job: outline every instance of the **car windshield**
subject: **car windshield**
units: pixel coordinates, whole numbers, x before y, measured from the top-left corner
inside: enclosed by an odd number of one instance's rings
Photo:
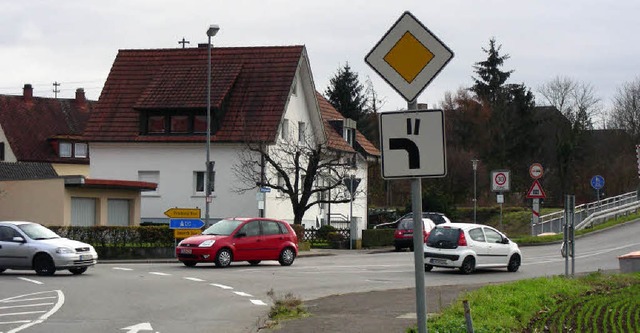
[[[21,224],[17,226],[30,238],[34,240],[38,240],[51,239],[59,238],[61,237],[51,230],[39,224]]]
[[[225,220],[223,219],[212,225],[201,233],[204,235],[229,235],[244,221],[236,220]]]
[[[413,219],[412,218],[408,218],[401,220],[400,223],[399,222],[397,229],[402,230],[412,230],[413,228]]]

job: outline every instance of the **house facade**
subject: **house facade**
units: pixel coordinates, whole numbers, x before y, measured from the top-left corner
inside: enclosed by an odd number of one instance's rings
[[[23,96],[0,95],[0,220],[26,220],[48,225],[92,226],[97,225],[125,226],[137,224],[140,219],[141,191],[155,190],[155,183],[114,180],[89,179],[89,144],[81,138],[94,102],[86,100],[83,89],[77,89],[75,99],[35,97],[31,84],[24,84]]]
[[[377,149],[360,134],[337,125],[349,123],[316,92],[305,46],[246,47],[213,48],[211,52],[211,125],[210,160],[215,163],[209,212],[211,222],[227,217],[263,215],[293,222],[293,211],[289,198],[279,192],[241,181],[236,172],[248,144],[264,143],[277,155],[282,144],[309,137],[316,143],[325,142],[336,154],[347,153],[355,156],[354,176],[361,180],[353,203],[314,205],[304,214],[303,223],[306,227],[317,227],[331,222],[356,220],[360,230],[365,228],[367,212],[367,165],[379,156]],[[204,215],[206,205],[205,186],[208,47],[204,45],[196,48],[148,50],[121,50],[116,57],[95,111],[91,116],[83,136],[89,143],[91,151],[90,176],[95,178],[153,182],[158,184],[156,191],[142,193],[141,222],[169,222],[164,213],[169,208],[200,208]]]

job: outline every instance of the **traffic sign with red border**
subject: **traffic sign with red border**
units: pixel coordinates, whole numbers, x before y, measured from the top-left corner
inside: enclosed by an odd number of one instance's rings
[[[536,179],[528,191],[526,197],[532,199],[542,199],[546,198],[546,195],[540,184],[538,180]]]
[[[536,179],[540,179],[543,175],[544,170],[541,164],[539,163],[534,163],[530,166],[529,170],[529,174],[531,178]]]
[[[510,191],[510,170],[494,170],[491,174],[492,191],[497,192],[505,192]]]

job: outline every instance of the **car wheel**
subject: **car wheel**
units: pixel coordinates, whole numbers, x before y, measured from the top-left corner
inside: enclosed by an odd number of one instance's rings
[[[433,268],[433,266],[428,264],[425,264],[424,266],[425,272],[428,272],[432,270]]]
[[[521,263],[521,259],[519,255],[517,254],[515,254],[511,256],[511,257],[508,264],[507,269],[510,272],[517,272],[519,268]]]
[[[261,261],[262,260],[250,260],[248,261],[250,265],[254,266],[258,265]]]
[[[290,266],[294,261],[295,257],[295,253],[289,246],[281,251],[279,259],[279,263],[283,266]]]
[[[56,270],[54,263],[52,259],[49,255],[45,254],[39,254],[34,258],[33,265],[34,269],[37,275],[42,276],[49,276],[54,274]]]
[[[460,268],[460,272],[463,274],[469,274],[473,272],[475,268],[475,262],[474,258],[469,256],[465,258]]]
[[[192,261],[182,261],[183,264],[187,267],[194,267],[197,263],[198,262]]]
[[[219,250],[217,254],[216,253],[215,264],[218,267],[225,267],[229,266],[232,260],[232,255],[231,251],[227,248],[222,248],[224,249]]]
[[[74,275],[78,275],[82,274],[86,271],[88,267],[78,267],[76,268],[72,268],[68,270]]]

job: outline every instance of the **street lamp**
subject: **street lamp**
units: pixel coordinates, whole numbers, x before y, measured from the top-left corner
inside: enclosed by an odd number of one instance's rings
[[[205,185],[205,225],[209,226],[209,220],[211,196],[210,180],[213,170],[213,165],[210,159],[211,121],[211,47],[211,37],[215,36],[220,29],[217,24],[213,24],[207,29],[208,43],[208,50],[207,54],[208,56],[207,79],[207,108],[206,121],[207,125],[206,134],[206,146]]]
[[[473,198],[474,204],[474,212],[473,219],[474,223],[477,223],[476,219],[477,205],[477,201],[476,182],[476,177],[478,161],[480,161],[477,159],[473,159],[472,162],[472,166],[474,173],[474,200]]]

